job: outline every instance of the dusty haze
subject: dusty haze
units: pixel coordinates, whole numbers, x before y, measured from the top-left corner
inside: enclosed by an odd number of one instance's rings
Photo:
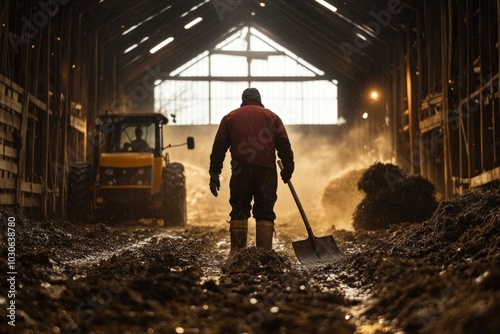
[[[350,217],[352,213],[344,214],[340,222],[336,215],[327,215],[321,202],[326,187],[332,180],[340,178],[353,170],[361,170],[378,161],[386,161],[390,155],[390,142],[381,136],[371,144],[375,147],[371,150],[363,147],[362,139],[364,134],[363,130],[353,129],[349,130],[346,125],[338,126],[334,125],[322,126],[286,126],[295,156],[296,169],[291,179],[314,231],[319,234],[330,232],[333,224],[338,229],[352,229],[350,221],[346,221],[346,216]],[[189,217],[194,218],[203,217],[207,223],[229,220],[230,207],[228,201],[229,196],[230,160],[229,152],[227,153],[221,178],[221,188],[218,198],[213,197],[208,188],[209,179],[208,174],[209,158],[217,126],[170,126],[169,131],[170,136],[168,142],[174,144],[184,142],[187,136],[195,136],[196,147],[193,151],[183,147],[169,149],[171,161],[179,161],[185,165],[188,191],[188,203]],[[305,230],[297,208],[288,187],[279,181],[277,204],[275,208],[277,216],[277,232],[280,223],[297,227],[297,233],[305,235]],[[354,183],[350,192],[337,195],[351,198],[354,202],[345,209],[351,211],[361,198]]]

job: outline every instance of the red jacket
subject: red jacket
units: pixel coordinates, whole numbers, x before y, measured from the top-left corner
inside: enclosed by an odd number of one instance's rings
[[[233,110],[222,119],[217,133],[214,142],[210,159],[210,171],[217,173],[221,172],[226,152],[230,148],[233,170],[239,166],[246,165],[257,165],[266,167],[276,169],[276,150],[279,157],[282,161],[285,169],[293,171],[294,167],[293,154],[288,136],[280,117],[268,109],[265,109],[259,102],[249,101],[243,103],[240,108]]]

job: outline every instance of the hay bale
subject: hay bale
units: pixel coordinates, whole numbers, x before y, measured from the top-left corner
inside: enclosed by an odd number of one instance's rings
[[[408,223],[406,222],[415,223],[424,221],[430,218],[436,209],[438,204],[435,198],[436,189],[431,182],[420,176],[408,176],[398,167],[394,165],[377,163],[369,168],[363,175],[358,182],[358,188],[366,193],[365,198],[359,203],[354,212],[353,217],[353,227],[356,229],[375,230],[388,228],[391,224]]]

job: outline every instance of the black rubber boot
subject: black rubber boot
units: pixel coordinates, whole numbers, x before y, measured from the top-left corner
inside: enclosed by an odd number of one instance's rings
[[[247,219],[243,220],[230,220],[230,229],[231,249],[230,253],[234,253],[235,250],[246,248],[247,244],[248,220]]]
[[[256,246],[260,248],[271,250],[272,248],[273,237],[274,229],[274,223],[270,221],[260,221],[256,222]]]

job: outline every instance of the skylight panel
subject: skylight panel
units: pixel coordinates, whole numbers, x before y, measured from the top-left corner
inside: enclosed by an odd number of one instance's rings
[[[277,50],[256,36],[252,35],[250,37],[250,44],[253,51],[277,51]]]
[[[129,33],[144,23],[148,21],[165,11],[171,8],[173,6],[171,5],[170,5],[166,7],[159,12],[147,18],[143,21],[138,23],[137,24],[132,26],[123,32],[122,31],[122,35],[125,35]]]
[[[156,53],[156,52],[170,43],[175,39],[173,37],[169,37],[151,49],[150,52],[152,54]]]
[[[283,47],[263,34],[255,28],[251,28],[251,33],[269,45],[277,50],[285,53],[289,57],[293,59],[298,63],[312,71],[318,75],[323,76],[325,72],[317,68],[303,59],[293,53],[289,50]]]
[[[139,44],[133,44],[133,45],[126,49],[123,53],[125,54],[136,48],[138,45]]]
[[[189,29],[203,20],[203,18],[201,17],[197,17],[197,18],[193,20],[184,26],[184,27],[186,30]]]
[[[123,35],[127,34],[135,29],[142,24],[142,22],[138,24],[137,24],[133,26],[132,26],[126,30],[122,32],[122,36]]]
[[[137,61],[141,58],[141,55],[137,55],[136,57],[124,65],[127,66],[128,66],[133,63]]]
[[[176,76],[180,74],[182,72],[186,70],[200,61],[209,55],[209,51],[205,51],[199,55],[186,63],[180,67],[170,73],[169,72],[169,76]]]
[[[234,41],[239,39],[243,39],[244,41],[244,35],[245,37],[248,31],[248,27],[243,27],[239,32],[232,35],[225,40],[219,43],[215,46],[215,50],[216,49],[228,50],[225,48],[229,45]],[[230,33],[238,28],[234,27],[227,32]],[[245,43],[245,47],[246,49],[246,45]]]
[[[317,2],[326,8],[332,11],[333,12],[337,12],[337,8],[324,0],[316,0],[316,2]]]
[[[148,40],[149,38],[149,36],[145,36],[140,42],[132,45],[126,49],[123,53],[124,54],[128,53],[129,52],[138,47],[138,45]]]
[[[211,0],[204,0],[204,1],[197,5],[193,7],[188,11],[182,14],[181,17],[184,17],[190,13],[194,11],[206,3],[210,1]]]
[[[356,37],[357,36],[361,39],[365,41],[367,41],[367,38],[361,34],[360,33],[356,33]]]

